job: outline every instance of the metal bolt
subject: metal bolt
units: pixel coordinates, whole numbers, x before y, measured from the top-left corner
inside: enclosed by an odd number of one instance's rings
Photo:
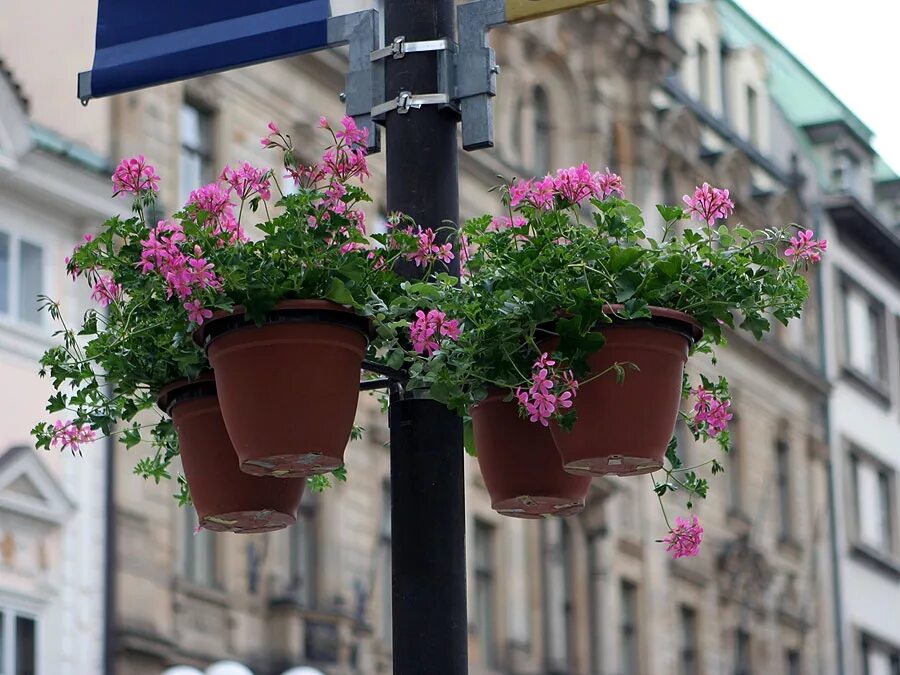
[[[346,102],[347,97],[345,92],[340,92],[339,96],[339,100],[343,103]]]
[[[491,69],[491,73],[495,74],[499,74],[501,70],[501,66],[498,64],[494,64]]]

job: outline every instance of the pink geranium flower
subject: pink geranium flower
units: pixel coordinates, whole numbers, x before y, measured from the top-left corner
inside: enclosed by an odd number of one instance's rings
[[[729,412],[731,401],[718,399],[710,392],[701,386],[691,391],[697,399],[694,405],[695,420],[698,424],[707,424],[707,432],[710,437],[714,437],[726,429],[729,421],[733,418],[733,414]]]
[[[211,310],[203,308],[200,299],[196,299],[192,301],[184,303],[184,307],[188,314],[189,320],[197,324],[198,326],[203,324],[205,320],[211,318],[214,314]]]
[[[60,450],[64,450],[69,449],[73,454],[81,454],[81,445],[92,442],[96,439],[96,432],[87,424],[79,425],[72,421],[65,421],[57,420],[54,425],[54,429],[51,440],[51,447],[55,447],[60,446]]]
[[[116,283],[111,275],[103,275],[96,281],[92,294],[92,299],[103,307],[107,307],[112,302],[116,301],[121,297],[122,289],[121,285]]]
[[[246,200],[257,195],[267,202],[271,197],[270,182],[269,177],[271,172],[255,167],[247,162],[242,162],[237,168],[225,167],[222,172],[220,179],[229,185],[241,201]]]
[[[685,195],[683,199],[689,213],[700,220],[707,222],[710,226],[714,225],[716,220],[726,218],[732,214],[734,209],[734,202],[730,199],[728,190],[710,186],[708,182],[696,188],[693,196]]]
[[[697,516],[693,514],[691,521],[681,517],[676,517],[674,526],[663,540],[666,546],[665,550],[671,553],[673,559],[684,557],[694,557],[698,555],[704,531]]]
[[[445,337],[453,341],[457,341],[462,333],[457,319],[448,320],[445,313],[432,308],[427,314],[423,310],[416,311],[416,320],[410,324],[410,337],[415,351],[419,354],[423,354],[430,357],[440,346],[439,339]]]
[[[145,192],[159,192],[159,178],[153,166],[147,163],[143,155],[123,159],[116,168],[111,178],[114,186],[114,196],[128,194],[139,195]]]
[[[814,232],[808,229],[802,230],[795,236],[791,237],[790,241],[791,245],[785,250],[785,254],[791,258],[805,260],[811,262],[817,262],[821,261],[822,254],[827,250],[827,240],[816,240]]]

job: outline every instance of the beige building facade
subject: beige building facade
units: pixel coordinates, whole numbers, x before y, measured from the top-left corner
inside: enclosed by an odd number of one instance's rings
[[[658,541],[667,531],[648,477],[595,479],[584,513],[571,519],[536,522],[504,519],[493,513],[474,459],[466,464],[470,671],[475,675],[719,675],[829,675],[837,672],[833,555],[829,507],[828,386],[823,363],[824,338],[818,276],[812,273],[810,305],[803,321],[759,343],[734,334],[715,367],[732,382],[736,419],[725,474],[711,478],[710,497],[695,506],[707,532],[698,558],[673,562]],[[771,56],[758,46],[733,41],[719,2],[623,1],[496,31],[491,37],[502,69],[496,106],[497,148],[461,156],[461,212],[468,217],[498,208],[488,189],[500,176],[534,175],[582,161],[622,174],[628,196],[652,214],[656,202],[675,202],[704,180],[731,189],[737,206],[734,218],[753,228],[792,221],[813,224],[817,185],[800,160],[809,148],[791,132],[795,125],[769,93]],[[390,481],[387,423],[374,397],[362,396],[357,420],[367,432],[347,449],[349,480],[320,495],[306,495],[296,525],[280,533],[259,536],[194,534],[193,513],[175,506],[172,486],[148,484],[131,474],[140,449],[115,454],[114,618],[106,674],[155,675],[178,663],[202,668],[229,657],[248,665],[256,675],[279,675],[291,666],[310,665],[330,675],[390,673],[391,669],[390,586]],[[257,141],[270,119],[290,133],[307,160],[322,146],[314,127],[320,114],[338,118],[347,57],[340,51],[319,53],[92,102],[86,110],[59,94],[74,89],[74,72],[89,65],[94,2],[79,0],[40,20],[59,33],[71,69],[45,75],[28,59],[27,28],[36,18],[4,6],[0,23],[0,52],[35,86],[34,119],[79,140],[110,159],[142,152],[163,177],[161,199],[168,211],[181,205],[192,188],[215,179],[222,166],[243,160],[266,166],[274,159]],[[370,223],[384,213],[384,158],[374,157],[369,191],[375,198]],[[684,441],[685,461],[699,464],[719,451]],[[687,513],[677,494],[668,503],[670,517]]]

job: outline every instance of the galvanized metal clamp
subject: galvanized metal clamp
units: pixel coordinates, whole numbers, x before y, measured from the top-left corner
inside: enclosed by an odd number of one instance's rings
[[[387,113],[395,110],[400,114],[406,114],[412,109],[418,109],[425,105],[436,105],[458,111],[455,101],[455,78],[457,66],[457,45],[448,38],[414,42],[407,42],[404,36],[397,36],[389,45],[371,52],[370,60],[378,73],[377,78],[383,81],[383,61],[388,58],[401,59],[412,53],[437,52],[437,74],[438,92],[419,94],[406,90],[399,91],[395,98],[373,105],[371,112],[372,119],[382,122]]]

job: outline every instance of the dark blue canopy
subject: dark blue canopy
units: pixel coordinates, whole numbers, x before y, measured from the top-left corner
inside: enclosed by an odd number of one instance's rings
[[[105,96],[323,48],[328,45],[327,20],[330,15],[330,0],[127,0],[99,0],[95,57],[92,71],[79,74],[79,97],[83,99]]]

